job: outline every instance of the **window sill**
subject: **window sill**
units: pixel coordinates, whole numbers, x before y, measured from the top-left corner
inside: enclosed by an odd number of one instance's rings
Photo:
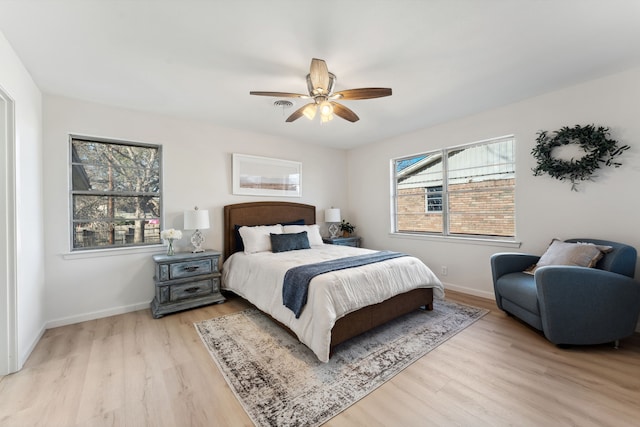
[[[448,236],[432,235],[413,233],[390,233],[389,236],[393,238],[404,239],[426,240],[433,241],[460,244],[466,244],[486,246],[491,246],[509,248],[520,248],[522,242],[518,241],[493,239],[476,237],[460,237]]]
[[[63,259],[68,260],[80,259],[95,258],[114,256],[148,253],[164,253],[167,249],[166,245],[151,245],[149,246],[133,247],[100,249],[71,252],[62,254]]]

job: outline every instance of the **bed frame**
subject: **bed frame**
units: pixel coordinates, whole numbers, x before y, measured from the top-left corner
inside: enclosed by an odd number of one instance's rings
[[[265,225],[296,221],[303,219],[306,224],[316,224],[316,206],[296,203],[277,201],[268,201],[236,204],[224,206],[224,257],[227,258],[237,250],[236,239],[239,237],[236,226],[248,226]],[[420,288],[393,297],[380,303],[366,307],[346,315],[338,320],[332,329],[331,347],[331,355],[336,346],[349,339],[398,317],[420,308],[433,309],[433,288]],[[276,321],[287,330],[286,326]]]

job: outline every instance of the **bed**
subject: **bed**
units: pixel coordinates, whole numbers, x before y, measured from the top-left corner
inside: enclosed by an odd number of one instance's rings
[[[442,284],[428,267],[416,258],[407,256],[379,263],[324,274],[313,279],[309,288],[309,299],[299,318],[295,317],[293,312],[282,305],[282,266],[294,266],[315,259],[332,259],[336,257],[375,252],[367,249],[328,245],[312,245],[310,251],[293,251],[281,253],[263,252],[245,255],[238,229],[243,226],[251,227],[278,224],[316,224],[316,206],[290,202],[270,201],[228,205],[224,207],[224,264],[222,270],[222,289],[239,295],[273,318],[278,323],[287,329],[312,350],[321,361],[327,362],[335,347],[349,339],[393,319],[420,308],[432,311],[434,296],[444,296]],[[336,289],[337,283],[346,284],[349,291],[345,291],[338,297],[329,294],[328,288]],[[368,290],[353,292],[354,286],[369,285],[381,293],[372,296]],[[387,267],[392,273],[378,272],[380,264],[393,263],[394,268]],[[270,282],[272,277],[280,277],[280,284]],[[392,274],[394,280],[385,280],[385,274]],[[382,278],[381,283],[372,283],[374,278]]]

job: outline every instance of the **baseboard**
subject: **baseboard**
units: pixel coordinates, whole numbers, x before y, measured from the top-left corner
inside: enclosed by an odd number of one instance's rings
[[[124,306],[116,307],[104,310],[73,316],[51,320],[46,323],[45,329],[53,328],[82,322],[111,316],[150,308],[150,301]]]
[[[19,355],[17,370],[16,372],[21,370],[29,357],[32,353],[38,343],[46,331],[47,328],[45,324],[41,329],[36,335],[34,339],[24,353]]]
[[[444,287],[446,293],[446,290],[450,290],[458,292],[476,296],[488,299],[495,300],[495,295],[493,291],[489,292],[461,286],[450,283],[443,282]]]

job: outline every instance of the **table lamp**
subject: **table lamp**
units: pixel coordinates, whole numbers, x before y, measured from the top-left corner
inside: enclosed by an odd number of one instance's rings
[[[201,245],[204,243],[205,239],[200,230],[204,230],[210,228],[209,219],[209,214],[208,210],[201,210],[196,206],[194,210],[184,211],[184,230],[195,230],[191,238],[191,242],[195,248],[191,252],[193,253],[205,252]]]
[[[336,224],[341,222],[341,214],[339,208],[331,208],[325,210],[325,222],[330,223],[328,229],[331,235],[330,238],[334,238],[338,237],[339,226]]]

